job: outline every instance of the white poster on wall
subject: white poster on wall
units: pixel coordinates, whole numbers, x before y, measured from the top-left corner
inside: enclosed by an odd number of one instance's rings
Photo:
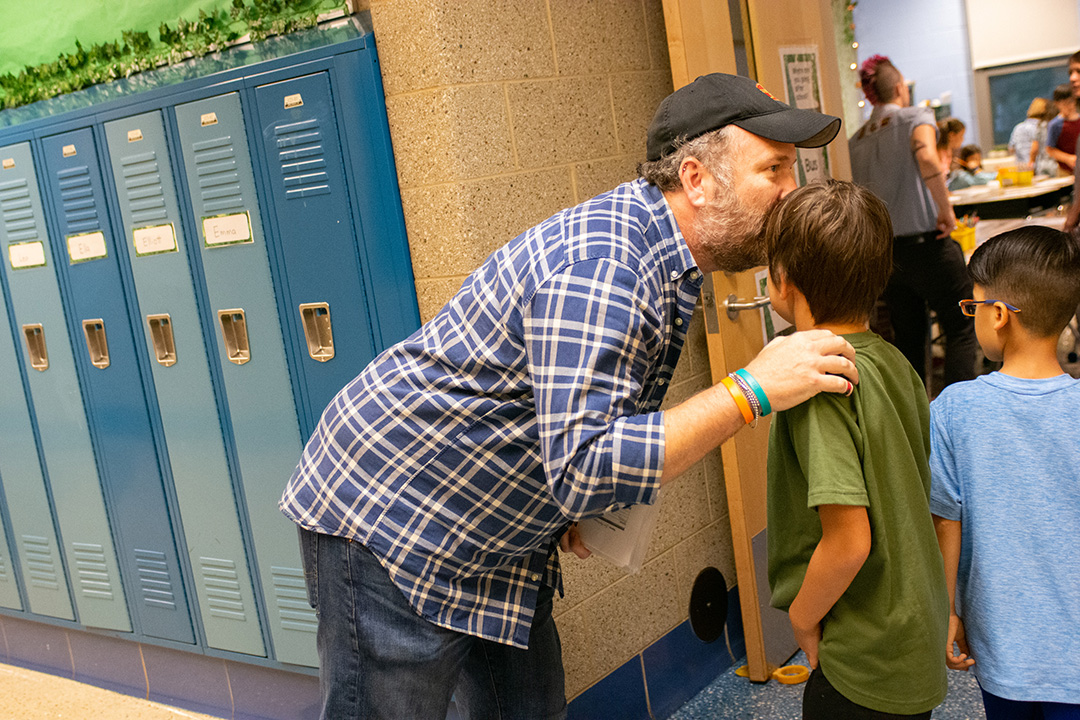
[[[818,59],[818,46],[797,46],[779,48],[784,77],[785,101],[793,107],[824,112],[821,89],[822,84]],[[799,148],[796,178],[800,186],[817,179],[826,179],[830,177],[828,151],[824,148]]]
[[[1080,47],[1080,9],[1076,0],[1026,0],[1022,7],[1013,0],[965,0],[968,39],[973,70],[1072,54]]]

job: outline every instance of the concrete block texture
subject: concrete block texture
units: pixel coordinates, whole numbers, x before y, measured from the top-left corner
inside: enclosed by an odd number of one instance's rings
[[[431,319],[493,250],[548,216],[634,178],[644,156],[646,132],[656,106],[673,89],[661,0],[370,0],[422,320]],[[601,560],[563,556],[566,596],[556,601],[554,610],[562,639],[568,698],[573,698],[637,655],[687,618],[688,581],[699,566],[718,563],[727,575],[733,562],[720,456],[699,463],[665,491],[665,505],[644,569],[631,576]],[[697,311],[669,395],[669,404],[688,397],[711,384],[703,319]]]

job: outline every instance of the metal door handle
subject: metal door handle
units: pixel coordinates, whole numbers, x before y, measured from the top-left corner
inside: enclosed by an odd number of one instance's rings
[[[33,369],[44,372],[49,366],[48,356],[42,324],[27,324],[22,326],[26,342],[30,364]]]
[[[333,358],[335,354],[331,320],[328,303],[303,303],[299,307],[310,358],[320,362],[326,362]]]
[[[93,366],[100,369],[109,368],[110,360],[103,319],[97,319],[83,320],[82,325],[89,355]]]
[[[226,349],[226,353],[229,361],[235,364],[240,365],[247,363],[250,359],[250,353],[246,328],[245,313],[243,309],[227,309],[218,311],[219,323]]]
[[[739,299],[736,294],[730,294],[722,305],[726,308],[728,318],[733,321],[738,320],[738,313],[744,310],[752,310],[761,308],[770,304],[770,298],[767,296],[755,296],[752,300],[748,301]]]
[[[177,359],[171,322],[171,317],[167,314],[147,315],[149,328],[157,362],[163,366],[168,367],[174,365]]]

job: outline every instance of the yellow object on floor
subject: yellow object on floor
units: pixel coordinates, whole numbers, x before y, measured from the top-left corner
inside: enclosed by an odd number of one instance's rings
[[[785,685],[798,684],[804,682],[809,678],[810,672],[808,667],[801,665],[791,665],[777,668],[772,674],[772,678]]]

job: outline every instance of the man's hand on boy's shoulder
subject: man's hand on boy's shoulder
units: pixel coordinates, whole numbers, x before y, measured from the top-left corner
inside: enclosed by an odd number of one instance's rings
[[[949,627],[946,650],[946,663],[949,669],[966,671],[975,664],[975,659],[970,656],[970,650],[967,644],[964,626],[962,621],[957,615],[951,614],[949,621]]]
[[[854,363],[855,351],[845,339],[826,330],[814,329],[778,337],[764,347],[757,357],[746,366],[746,370],[759,382],[774,410],[784,410],[798,405],[821,392],[849,393],[852,384],[858,384],[858,373]]]

